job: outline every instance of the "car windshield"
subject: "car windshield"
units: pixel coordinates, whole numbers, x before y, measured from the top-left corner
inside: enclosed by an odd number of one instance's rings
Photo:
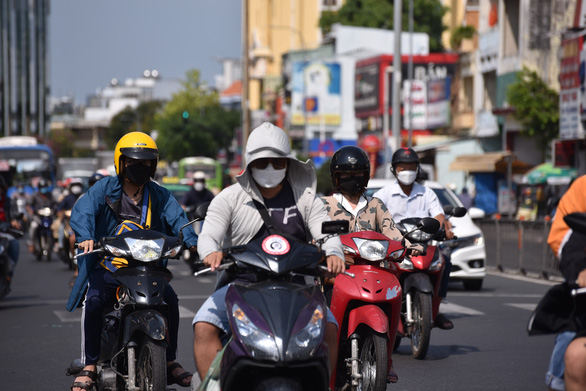
[[[432,188],[432,189],[436,194],[438,197],[439,201],[443,207],[447,206],[451,206],[458,207],[459,205],[457,202],[453,197],[446,189],[440,188]]]

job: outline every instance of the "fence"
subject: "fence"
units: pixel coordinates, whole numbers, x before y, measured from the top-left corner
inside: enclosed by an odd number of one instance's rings
[[[500,219],[483,219],[476,222],[484,233],[486,252],[486,267],[509,273],[513,273],[522,275],[550,280],[561,280],[562,276],[559,270],[558,263],[552,251],[547,243],[551,222],[545,221],[531,221]]]

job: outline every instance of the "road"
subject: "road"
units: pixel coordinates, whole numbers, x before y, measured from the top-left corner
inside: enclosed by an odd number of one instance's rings
[[[534,390],[545,389],[544,378],[553,343],[553,336],[528,337],[525,329],[530,312],[551,284],[525,279],[514,279],[501,274],[489,274],[481,292],[465,292],[459,283],[451,285],[447,301],[440,309],[454,320],[455,328],[449,331],[434,329],[428,356],[424,361],[411,358],[408,341],[404,340],[394,356],[394,366],[399,376],[399,382],[388,386],[387,390],[467,390]],[[65,308],[70,289],[69,284],[72,274],[58,258],[50,262],[37,262],[29,253],[22,242],[21,255],[10,295],[0,302],[0,334],[2,338],[0,360],[0,390],[24,390],[61,391],[68,390],[73,378],[65,376],[65,369],[80,353],[80,309],[68,314]],[[181,313],[178,360],[186,369],[194,371],[191,318],[212,289],[214,276],[193,278],[182,261],[173,261],[170,267],[175,276],[172,283],[179,296]]]

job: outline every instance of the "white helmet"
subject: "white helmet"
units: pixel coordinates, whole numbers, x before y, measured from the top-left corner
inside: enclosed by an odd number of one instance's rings
[[[196,171],[193,175],[193,180],[203,180],[207,179],[206,176],[206,174],[202,171]]]

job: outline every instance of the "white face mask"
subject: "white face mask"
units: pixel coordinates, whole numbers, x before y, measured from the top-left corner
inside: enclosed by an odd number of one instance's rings
[[[72,194],[77,195],[81,194],[81,193],[83,189],[81,186],[75,185],[73,186],[72,186],[70,190]]]
[[[286,173],[286,168],[278,170],[274,169],[270,162],[265,169],[261,169],[251,168],[252,172],[252,176],[258,185],[264,188],[274,188],[282,182],[285,177]]]
[[[204,183],[200,182],[195,182],[193,186],[196,191],[202,191],[204,188]]]
[[[417,171],[414,171],[406,170],[397,173],[397,178],[400,183],[406,186],[412,185],[415,180],[417,175]]]

